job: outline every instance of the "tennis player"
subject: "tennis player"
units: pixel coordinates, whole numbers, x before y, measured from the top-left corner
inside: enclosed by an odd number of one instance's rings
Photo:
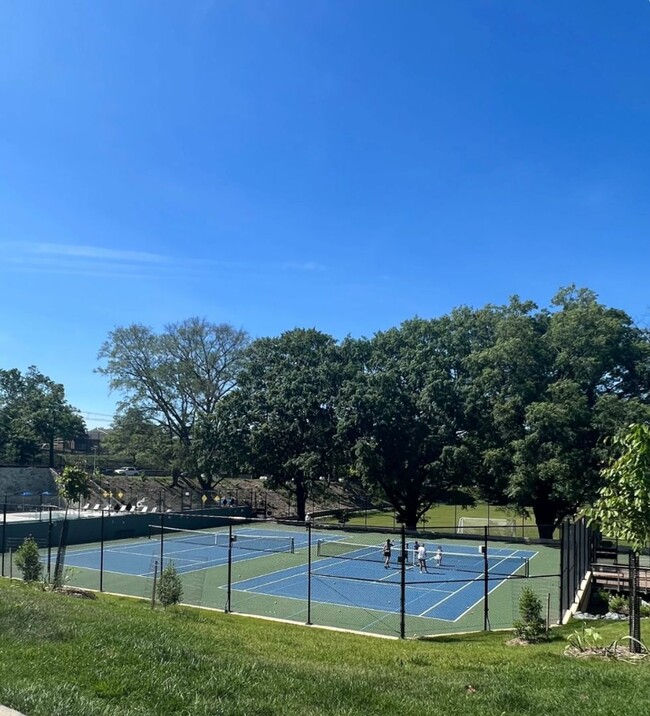
[[[435,553],[434,558],[436,562],[436,566],[440,567],[442,563],[443,554],[441,546],[438,546]]]
[[[413,547],[413,566],[414,566],[419,563],[418,562],[418,552],[420,544],[417,538],[414,542]]]
[[[385,568],[388,569],[390,565],[392,543],[389,537],[383,547],[383,551],[384,563]]]
[[[420,573],[424,572],[428,573],[427,564],[426,565],[427,557],[427,553],[425,545],[421,544],[418,549],[418,557],[419,569]]]

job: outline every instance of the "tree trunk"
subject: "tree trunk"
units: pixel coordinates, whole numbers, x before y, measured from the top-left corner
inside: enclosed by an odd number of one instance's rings
[[[407,530],[417,530],[417,522],[419,514],[419,506],[417,502],[415,503],[402,506],[397,512],[400,522],[403,523]]]
[[[304,482],[300,479],[296,479],[295,486],[296,484],[296,507],[297,519],[300,521],[304,521],[306,512],[307,492],[306,493]]]
[[[539,500],[534,502],[532,506],[539,537],[541,539],[552,539],[555,527],[557,516],[557,510],[550,502],[543,500]]]

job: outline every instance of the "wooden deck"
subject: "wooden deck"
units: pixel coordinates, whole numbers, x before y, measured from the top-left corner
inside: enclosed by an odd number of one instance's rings
[[[610,564],[596,563],[591,565],[592,574],[595,586],[612,591],[621,592],[629,592],[629,569],[626,565],[618,564]],[[639,570],[639,591],[646,593],[650,593],[650,568],[642,566]]]

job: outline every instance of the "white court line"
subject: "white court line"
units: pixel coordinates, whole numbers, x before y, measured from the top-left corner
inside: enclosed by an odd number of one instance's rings
[[[431,607],[417,616],[427,616],[427,613],[431,611],[447,600],[461,592],[461,591],[475,582],[484,581],[484,574],[481,574],[476,577],[465,584]],[[479,603],[483,597],[472,603],[461,615],[451,621],[455,622],[461,619]],[[514,556],[514,554],[503,556],[501,560],[493,566],[497,566],[503,562],[509,557]],[[502,580],[489,591],[488,594],[495,589],[501,586],[501,582],[508,578],[505,575]],[[522,551],[520,550],[515,550],[515,552]]]

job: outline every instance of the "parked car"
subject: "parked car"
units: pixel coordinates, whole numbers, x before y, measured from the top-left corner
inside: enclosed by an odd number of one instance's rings
[[[115,475],[128,476],[138,476],[140,473],[138,469],[134,467],[120,467],[122,468],[115,469],[114,472]]]

